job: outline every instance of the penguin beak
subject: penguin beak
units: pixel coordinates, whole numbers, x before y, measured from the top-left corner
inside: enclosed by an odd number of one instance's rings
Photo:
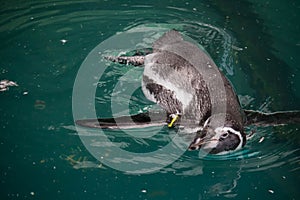
[[[189,146],[188,150],[197,150],[201,148],[203,144],[205,144],[209,143],[215,140],[211,137],[215,134],[212,133],[214,132],[213,129],[209,128],[207,128],[203,130],[196,133],[196,136],[192,142]]]

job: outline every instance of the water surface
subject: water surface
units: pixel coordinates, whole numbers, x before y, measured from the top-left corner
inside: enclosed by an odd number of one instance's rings
[[[254,0],[248,1],[159,1],[155,2],[125,1],[14,1],[3,2],[0,8],[0,57],[0,80],[7,79],[16,82],[19,86],[0,93],[1,103],[0,145],[1,199],[179,199],[298,199],[300,194],[298,189],[300,164],[299,149],[299,125],[292,125],[272,127],[246,127],[247,133],[256,130],[256,134],[248,142],[244,149],[232,155],[200,157],[198,152],[186,152],[174,162],[156,172],[148,174],[130,174],[110,168],[93,157],[83,144],[78,133],[75,129],[72,112],[72,95],[74,82],[78,71],[85,58],[97,45],[118,33],[134,30],[138,27],[147,27],[159,32],[163,29],[177,29],[202,45],[234,86],[244,107],[264,111],[291,110],[300,109],[299,36],[299,2],[295,0],[287,2],[278,1],[264,2]],[[116,65],[112,65],[99,80],[94,79],[97,86],[95,101],[97,113],[111,117],[111,94],[119,91],[114,89],[122,77],[126,88],[137,87],[140,82],[141,69],[135,69],[131,76],[124,76],[133,67],[127,66],[120,68]],[[162,129],[153,139],[140,139],[129,136],[117,131],[106,133],[113,142],[125,150],[150,152],[165,145],[169,141],[168,130]],[[138,89],[131,98],[131,111],[136,112],[150,105]],[[121,105],[129,98],[121,93],[115,101]],[[118,53],[118,49],[110,48],[107,52]],[[144,129],[145,134],[154,129]],[[92,143],[97,147],[102,143]]]

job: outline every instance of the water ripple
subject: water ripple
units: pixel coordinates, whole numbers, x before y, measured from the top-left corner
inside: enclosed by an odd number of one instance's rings
[[[235,53],[243,49],[238,47],[235,37],[223,28],[217,26],[221,20],[207,9],[203,9],[205,12],[192,7],[183,8],[170,5],[164,8],[155,8],[154,10],[152,5],[131,5],[127,4],[106,6],[102,8],[100,2],[92,1],[79,1],[65,2],[57,1],[37,3],[31,2],[27,2],[22,5],[17,7],[6,2],[5,10],[1,10],[0,29],[0,33],[7,33],[22,34],[23,32],[30,33],[34,30],[45,28],[59,34],[60,38],[62,34],[67,35],[75,41],[87,40],[83,45],[91,48],[102,41],[96,37],[102,34],[108,36],[125,31],[136,31],[145,27],[150,27],[154,30],[171,29],[176,29],[196,40],[211,56],[214,60],[227,75],[234,75],[237,70],[236,57]],[[299,170],[299,148],[295,148],[295,141],[299,140],[294,134],[299,130],[293,129],[290,131],[286,128],[271,130],[267,128],[259,131],[256,137],[249,141],[244,149],[231,155],[221,156],[209,156],[202,158],[199,162],[199,154],[188,152],[183,156],[181,160],[162,170],[162,174],[168,171],[174,171],[179,175],[198,175],[203,173],[203,165],[212,161],[216,162],[223,161],[236,161],[232,164],[246,172],[253,172],[262,171],[286,165],[290,165],[293,172]],[[150,142],[155,142],[158,146],[163,145],[170,140],[162,134],[156,137],[151,141],[136,138],[123,143],[117,143],[123,148],[131,149],[130,141],[142,146],[151,146]],[[107,87],[105,92],[98,95],[95,99],[100,106],[109,102],[112,89]],[[106,75],[109,77],[125,73],[122,69],[115,68]],[[135,81],[139,81],[137,77],[131,76],[122,81],[129,83]],[[117,99],[121,105],[129,97],[121,96]],[[95,79],[95,84],[99,84],[99,88],[103,88],[100,83],[110,83],[103,80],[99,81]],[[135,96],[135,104],[140,104],[139,100],[141,96]],[[93,146],[103,145],[105,144],[94,142]],[[7,38],[7,41],[15,39],[13,38]],[[262,137],[265,137],[264,141],[260,142]],[[75,5],[81,5],[80,9]],[[145,44],[150,43],[146,39]],[[82,62],[81,58],[76,62]],[[116,51],[116,49],[108,50],[109,51]],[[119,5],[123,9],[118,9]],[[213,17],[215,21],[211,23]],[[114,20],[114,24],[109,22]],[[95,38],[90,36],[95,34]],[[66,26],[64,22],[68,22]]]

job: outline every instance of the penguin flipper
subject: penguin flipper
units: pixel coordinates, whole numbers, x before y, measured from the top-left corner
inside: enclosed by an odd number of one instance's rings
[[[149,48],[145,48],[143,49],[138,49],[131,52],[128,52],[128,55],[114,56],[106,56],[104,57],[105,59],[116,63],[129,65],[138,66],[143,66],[144,64],[145,56],[151,53],[153,53],[153,50]]]
[[[112,129],[124,129],[137,128],[141,128],[159,126],[163,126],[167,125],[164,118],[165,116],[166,115],[158,112],[150,112],[152,113],[146,112],[148,113],[142,113],[130,116],[123,116],[115,118],[108,118],[88,119],[76,120],[75,122],[78,126],[90,128]]]
[[[104,58],[110,61],[115,62],[121,64],[131,65],[136,66],[140,66],[144,65],[144,62],[145,56],[105,56]]]
[[[244,110],[246,116],[247,122],[246,120],[246,125],[268,126],[276,125],[291,124],[300,124],[300,112],[299,110],[293,111],[282,111],[270,113],[265,113],[257,111],[249,110]]]

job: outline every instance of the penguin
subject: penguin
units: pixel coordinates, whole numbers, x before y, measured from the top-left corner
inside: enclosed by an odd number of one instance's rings
[[[184,40],[181,34],[175,30],[170,30],[161,36],[158,40],[153,43],[153,51],[145,55],[123,56],[114,57],[110,56],[104,57],[109,61],[136,66],[144,66],[142,81],[142,90],[146,98],[160,106],[166,113],[165,121],[161,120],[161,113],[143,113],[132,116],[125,116],[118,119],[118,126],[115,119],[88,119],[75,121],[78,125],[87,127],[98,128],[118,128],[122,123],[124,129],[128,126],[132,127],[131,121],[135,123],[135,127],[144,126],[149,126],[166,125],[170,128],[177,126],[190,127],[196,127],[196,131],[191,134],[195,135],[188,148],[190,150],[196,150],[200,149],[212,154],[222,154],[238,150],[245,146],[246,142],[246,134],[244,130],[245,125],[258,123],[257,116],[260,116],[261,121],[265,121],[271,123],[269,119],[275,116],[264,117],[268,115],[252,111],[244,111],[241,107],[241,105],[235,91],[230,82],[219,69],[207,53],[193,44]],[[212,90],[208,82],[214,82],[214,76],[218,77],[221,84],[220,87],[224,93],[222,97],[218,92]],[[295,122],[299,122],[299,113],[297,113]],[[288,118],[286,113],[279,115]]]
[[[106,57],[112,61],[122,63],[132,64],[136,66],[143,64],[144,68],[142,83],[142,90],[146,98],[156,103],[166,111],[167,115],[168,127],[172,127],[182,121],[192,121],[194,126],[199,127],[194,139],[189,146],[189,150],[196,150],[201,148],[215,154],[227,151],[233,151],[239,149],[245,145],[246,141],[246,136],[243,130],[244,118],[238,99],[230,83],[218,69],[210,57],[203,51],[198,51],[196,59],[200,60],[199,64],[204,66],[195,66],[185,58],[177,54],[174,50],[178,47],[191,54],[195,48],[200,49],[192,44],[183,40],[182,34],[172,29],[153,43],[153,53],[144,56],[128,57]],[[226,100],[212,101],[209,93],[209,89],[203,76],[207,74],[211,75],[216,73],[220,74],[226,93]],[[228,108],[222,113],[212,113],[212,108],[217,107],[220,101],[227,101],[222,103]]]

